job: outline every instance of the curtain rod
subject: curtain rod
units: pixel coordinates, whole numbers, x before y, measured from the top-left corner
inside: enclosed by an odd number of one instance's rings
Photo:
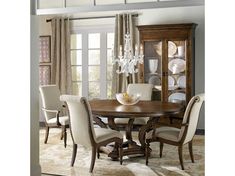
[[[75,18],[71,18],[68,20],[81,20],[94,19],[107,18],[113,18],[116,16],[99,16],[95,17],[87,17]],[[47,19],[46,22],[50,22],[53,20],[51,19]],[[133,17],[138,17],[138,14],[133,14]]]

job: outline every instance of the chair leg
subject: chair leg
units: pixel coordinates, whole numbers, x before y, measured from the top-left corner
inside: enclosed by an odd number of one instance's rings
[[[48,139],[49,133],[49,128],[50,127],[46,126],[46,130],[44,142],[46,144]]]
[[[191,140],[188,144],[189,148],[189,151],[192,163],[194,163],[194,159],[192,146],[192,142]]]
[[[123,161],[123,152],[122,143],[120,143],[119,146],[118,151],[119,149],[119,155],[120,165],[122,165]]]
[[[67,143],[67,133],[66,126],[62,126],[63,135],[64,141],[64,146],[66,149]]]
[[[173,124],[173,118],[169,118],[170,120],[170,124]]]
[[[64,136],[64,128],[60,128],[62,129],[61,132],[60,140],[62,140]]]
[[[164,143],[160,142],[160,159],[162,156],[162,154]]]
[[[101,158],[100,157],[100,151],[98,147],[97,149],[97,159]]]
[[[76,158],[77,150],[77,144],[73,144],[73,149],[71,163],[72,168],[73,166]]]
[[[179,146],[178,149],[179,158],[182,170],[184,170],[183,159],[182,154],[183,146]]]
[[[146,165],[148,165],[148,163],[149,151],[150,143],[148,141],[146,142],[145,151]]]
[[[94,167],[96,156],[96,149],[97,151],[96,147],[92,147],[92,154],[91,161],[90,168],[89,172],[92,173]]]

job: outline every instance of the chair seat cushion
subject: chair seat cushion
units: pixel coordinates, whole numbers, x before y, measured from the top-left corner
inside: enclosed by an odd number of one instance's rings
[[[154,131],[152,130],[146,134],[146,139],[156,138],[160,138],[173,141],[177,142],[179,141],[179,137],[180,129],[172,127],[160,127],[155,129],[155,133],[153,134]]]
[[[68,116],[61,116],[60,118],[59,116],[59,121],[61,125],[68,125],[69,124],[69,120]],[[56,121],[57,123],[57,118],[55,117],[50,119],[46,122],[50,125],[54,125],[52,126],[57,125]]]
[[[135,118],[134,123],[132,124],[139,125],[145,125],[147,122],[149,118],[147,117],[138,117],[140,118]],[[114,120],[115,124],[128,124],[129,118],[115,118]]]
[[[113,130],[105,128],[94,128],[96,136],[96,142],[98,143],[115,137],[122,139],[123,137],[123,136],[120,132]]]

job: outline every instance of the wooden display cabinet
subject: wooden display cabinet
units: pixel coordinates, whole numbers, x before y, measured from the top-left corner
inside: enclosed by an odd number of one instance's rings
[[[186,105],[195,93],[194,76],[195,42],[195,29],[198,24],[191,23],[189,24],[174,24],[152,25],[137,26],[139,31],[140,39],[140,43],[143,44],[144,50],[144,64],[139,65],[140,75],[139,73],[141,82],[146,83],[152,83],[154,86],[152,100],[168,101],[182,103]]]
[[[138,26],[140,37],[140,43],[142,43],[144,47],[144,64],[140,65],[140,78],[141,82],[154,84],[154,95],[153,99],[157,100],[166,101],[177,101],[181,100],[187,103],[194,94],[194,60],[195,56],[194,52],[195,34],[195,30],[196,24],[192,23],[188,24],[174,24],[156,25],[152,25]]]

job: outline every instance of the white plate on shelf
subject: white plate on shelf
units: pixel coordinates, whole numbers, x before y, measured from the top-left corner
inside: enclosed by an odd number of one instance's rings
[[[185,60],[181,59],[175,59],[171,60],[168,64],[168,69],[174,74],[176,74],[184,71],[186,66],[186,64]]]
[[[161,79],[158,77],[160,76],[154,75],[150,77],[148,81],[149,84],[157,85],[161,85]]]
[[[179,86],[177,85],[173,85],[175,86],[168,86],[168,90],[174,90],[179,88]]]
[[[171,41],[168,41],[168,56],[171,57],[177,52],[177,47],[175,43]],[[159,44],[154,45],[155,50],[158,55],[161,56],[162,54],[162,42],[157,43]]]
[[[181,88],[186,88],[186,76],[180,76],[177,80],[177,85]]]
[[[168,76],[168,87],[173,87],[175,83],[175,79],[171,76]]]
[[[173,56],[177,51],[177,47],[175,43],[171,41],[168,41],[168,54],[169,56]]]
[[[168,98],[168,102],[169,101],[171,102],[176,100],[185,101],[186,100],[186,96],[185,93],[175,93],[171,94]]]

